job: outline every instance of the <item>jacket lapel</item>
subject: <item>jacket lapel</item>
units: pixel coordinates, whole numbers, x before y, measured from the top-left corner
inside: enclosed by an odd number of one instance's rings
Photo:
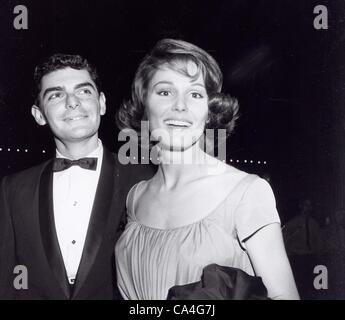
[[[117,198],[119,190],[119,183],[115,183],[116,171],[115,161],[111,153],[104,148],[102,166],[93,206],[82,256],[77,275],[72,299],[77,295],[85,281],[95,260],[105,232],[109,213],[114,209],[110,207],[113,203],[113,199]]]
[[[63,260],[58,241],[55,225],[53,205],[53,173],[52,169],[53,161],[51,161],[45,168],[42,173],[39,190],[39,215],[41,236],[47,259],[52,270],[66,297],[70,298],[70,290],[67,277]]]

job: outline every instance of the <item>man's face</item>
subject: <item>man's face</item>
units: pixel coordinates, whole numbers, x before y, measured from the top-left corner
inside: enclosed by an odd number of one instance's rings
[[[77,142],[84,141],[94,136],[98,136],[98,130],[100,123],[100,116],[105,114],[106,108],[105,101],[105,97],[103,93],[98,93],[96,86],[87,70],[77,70],[68,67],[60,70],[54,71],[44,76],[41,80],[41,89],[39,96],[40,106],[32,106],[32,114],[38,124],[43,125],[48,124],[53,133],[55,138],[63,142]]]

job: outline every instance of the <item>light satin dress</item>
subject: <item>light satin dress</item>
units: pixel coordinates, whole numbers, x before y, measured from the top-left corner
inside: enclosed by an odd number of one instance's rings
[[[127,208],[128,222],[124,231],[117,243],[115,250],[118,286],[124,299],[137,300],[162,300],[167,298],[169,288],[175,285],[182,285],[199,281],[204,267],[212,263],[241,269],[251,275],[255,274],[246,251],[244,241],[264,226],[274,223],[281,223],[276,208],[275,197],[269,184],[258,176],[246,173],[238,170],[239,174],[235,174],[234,179],[238,180],[237,184],[220,204],[204,218],[196,222],[181,227],[169,229],[159,229],[144,225],[137,219],[133,209],[136,198],[136,193],[142,182],[135,185],[130,191],[127,198]]]

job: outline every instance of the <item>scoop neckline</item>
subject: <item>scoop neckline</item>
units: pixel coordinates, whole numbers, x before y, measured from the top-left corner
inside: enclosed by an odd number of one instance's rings
[[[128,209],[126,210],[130,210],[132,214],[133,220],[135,222],[142,227],[146,228],[147,229],[155,230],[163,232],[167,232],[180,229],[184,229],[204,222],[207,219],[211,218],[215,213],[227,200],[230,194],[233,189],[228,193],[227,193],[224,199],[213,209],[204,217],[198,220],[182,226],[170,228],[159,228],[151,226],[149,226],[141,222],[137,217],[134,211],[135,210],[131,210],[132,208]],[[137,185],[134,191],[133,201],[135,198],[136,190],[139,185],[148,180],[141,180]],[[133,209],[134,207],[134,202],[133,204]]]

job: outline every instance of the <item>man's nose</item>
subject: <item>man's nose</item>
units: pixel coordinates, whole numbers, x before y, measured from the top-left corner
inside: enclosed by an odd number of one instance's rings
[[[66,107],[66,108],[75,109],[80,106],[80,102],[78,98],[73,94],[67,94]]]

